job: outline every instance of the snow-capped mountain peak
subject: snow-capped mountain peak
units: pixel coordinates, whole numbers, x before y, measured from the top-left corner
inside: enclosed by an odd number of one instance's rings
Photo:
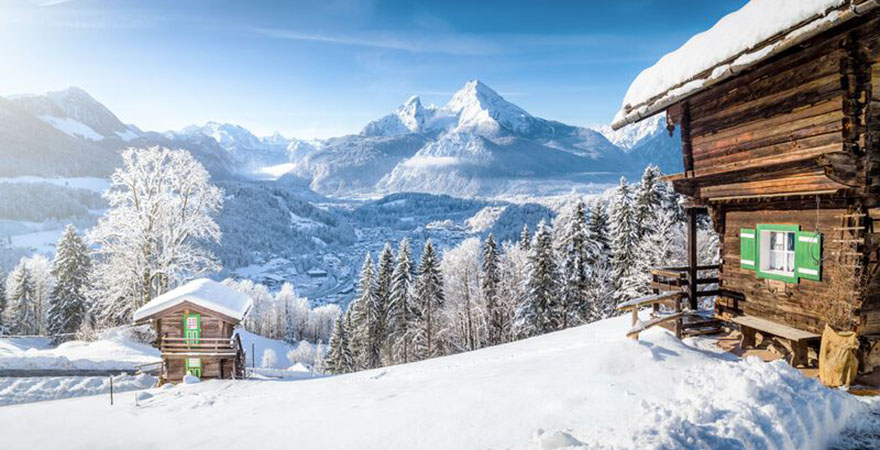
[[[393,113],[389,114],[369,123],[360,134],[367,136],[394,136],[422,131],[426,125],[434,116],[435,108],[431,107],[427,108],[422,105],[419,96],[412,96]]]
[[[472,129],[491,131],[501,126],[515,132],[523,132],[530,127],[533,118],[528,112],[504,99],[501,95],[485,84],[478,80],[470,80],[462,87],[442,109],[442,113],[453,114],[458,117],[457,130]]]
[[[221,147],[226,150],[232,150],[238,148],[243,148],[254,149],[260,147],[260,140],[246,129],[238,125],[226,123],[220,123],[211,121],[202,126],[192,125],[181,130],[180,134],[191,136],[199,134],[212,138]]]
[[[26,110],[57,129],[71,136],[83,138],[94,142],[101,141],[106,138],[123,140],[127,137],[132,137],[133,133],[129,127],[124,124],[107,108],[82,89],[75,87],[71,87],[58,91],[54,91],[41,95],[20,95],[10,99]]]
[[[612,129],[610,125],[605,125],[594,127],[595,130],[603,134],[609,141],[627,151],[634,149],[641,143],[661,133],[666,132],[666,117],[662,114],[658,114],[650,118],[634,124],[629,125],[616,131]]]

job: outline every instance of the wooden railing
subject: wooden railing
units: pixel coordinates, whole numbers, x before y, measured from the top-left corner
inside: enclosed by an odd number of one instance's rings
[[[682,292],[688,300],[690,296],[690,288],[689,271],[688,267],[663,267],[651,269],[651,276],[652,280],[651,287],[655,293],[670,292]],[[701,272],[717,271],[721,265],[703,265],[696,268],[697,277],[696,281],[697,291],[696,298],[715,296],[719,294],[719,289],[699,290],[699,287],[712,284],[717,284],[719,280],[718,276],[700,276]]]
[[[693,271],[688,267],[664,267],[651,269],[651,288],[654,294],[624,302],[617,306],[617,311],[632,311],[632,328],[627,332],[627,336],[637,340],[639,333],[654,326],[674,322],[674,331],[677,337],[681,339],[686,317],[689,319],[697,316],[696,308],[689,305],[696,305],[696,298],[715,296],[720,293],[719,288],[699,290],[700,286],[715,284],[719,282],[717,275],[700,277],[700,273],[717,271],[721,265],[705,265],[696,267]],[[648,306],[652,308],[650,321],[641,322],[638,315],[639,309]],[[690,273],[696,274],[696,279],[691,283]],[[690,308],[683,308],[686,299]],[[665,311],[661,312],[660,305],[667,307]],[[690,298],[693,290],[694,300]]]
[[[240,347],[234,338],[182,338],[162,337],[160,344],[160,351],[164,354],[177,354],[194,355],[198,354],[219,355],[235,355]]]

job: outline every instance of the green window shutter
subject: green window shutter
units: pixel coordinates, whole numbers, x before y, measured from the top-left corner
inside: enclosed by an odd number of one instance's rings
[[[754,270],[756,269],[756,233],[755,229],[740,228],[740,256],[741,268],[745,269]]]
[[[184,331],[184,336],[187,340],[187,343],[194,344],[199,343],[201,331],[201,323],[200,314],[189,314],[184,316],[184,321],[183,325]]]
[[[821,277],[822,238],[821,233],[804,231],[797,233],[795,250],[796,256],[796,271],[798,277],[811,280],[820,281]]]

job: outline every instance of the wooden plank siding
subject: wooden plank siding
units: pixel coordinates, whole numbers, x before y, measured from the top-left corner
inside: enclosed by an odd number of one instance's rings
[[[183,322],[184,314],[193,313],[199,313],[201,321],[201,339],[218,338],[228,339],[232,337],[235,325],[228,317],[206,308],[188,302],[184,302],[159,314],[152,322],[157,334],[156,346],[161,348],[161,342],[163,338],[183,338]],[[221,378],[232,378],[234,370],[234,356],[222,356],[200,355],[202,366],[202,379]],[[185,373],[185,354],[167,353],[162,352],[165,370],[163,376],[165,382],[181,382]]]
[[[667,114],[682,130],[682,142],[685,161],[694,164],[674,182],[676,189],[704,203],[714,198],[747,197],[766,192],[774,195],[834,192],[847,189],[880,191],[880,162],[870,165],[872,159],[863,157],[865,150],[876,143],[877,136],[869,124],[876,124],[880,101],[878,94],[880,73],[880,19],[876,13],[854,21],[850,25],[821,34],[804,45],[786,51],[754,68],[698,93],[668,109]]]
[[[822,314],[826,303],[830,279],[826,269],[820,282],[802,279],[797,283],[778,283],[758,278],[754,270],[742,269],[740,265],[740,228],[754,229],[759,223],[796,224],[803,230],[816,230],[818,218],[818,230],[825,236],[823,254],[828,255],[836,250],[838,244],[834,243],[835,229],[840,227],[841,220],[839,216],[846,213],[847,209],[799,209],[791,210],[766,209],[762,210],[731,210],[724,213],[725,228],[721,238],[722,264],[719,289],[742,293],[746,300],[738,302],[739,312],[777,322],[796,328],[820,334],[824,323]]]

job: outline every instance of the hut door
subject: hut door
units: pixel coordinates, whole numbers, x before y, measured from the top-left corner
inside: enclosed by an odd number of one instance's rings
[[[201,378],[202,374],[201,358],[186,358],[185,362],[186,364],[186,368],[185,373],[188,375],[192,375]]]
[[[189,314],[184,316],[184,337],[188,344],[198,344],[200,339],[201,329],[200,314]]]

